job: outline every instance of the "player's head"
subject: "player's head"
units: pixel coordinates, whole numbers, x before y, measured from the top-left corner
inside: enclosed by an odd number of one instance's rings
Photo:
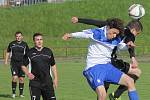
[[[127,28],[129,28],[131,33],[135,35],[136,37],[143,29],[142,23],[138,20],[133,20],[131,21],[127,24]]]
[[[15,37],[17,42],[21,42],[23,38],[22,34],[23,33],[19,31],[15,33]]]
[[[112,39],[122,34],[124,30],[124,28],[123,21],[117,18],[110,18],[112,19],[107,19],[107,28],[108,26],[107,33],[107,37],[108,39]]]
[[[36,33],[33,35],[33,39],[35,46],[35,47],[39,48],[43,47],[43,35],[40,33]]]

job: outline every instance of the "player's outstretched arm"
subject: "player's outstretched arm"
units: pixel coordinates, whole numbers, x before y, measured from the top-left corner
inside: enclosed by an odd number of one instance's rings
[[[100,20],[88,19],[84,18],[72,17],[71,21],[73,22],[71,23],[81,23],[91,25],[93,25],[98,27],[102,27],[106,25],[107,23],[107,21]]]
[[[67,33],[65,33],[62,38],[63,40],[67,40],[71,38],[72,37],[71,34]]]

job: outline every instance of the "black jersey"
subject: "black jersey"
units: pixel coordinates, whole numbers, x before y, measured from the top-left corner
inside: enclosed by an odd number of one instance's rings
[[[22,61],[23,59],[23,57],[29,49],[29,48],[26,42],[22,41],[23,42],[11,41],[13,42],[9,43],[9,45],[7,49],[8,50],[6,51],[10,53],[11,61],[11,62],[16,61]]]
[[[132,34],[130,30],[128,29],[130,28],[125,28],[124,34],[125,36],[124,35],[125,39],[124,42],[127,43],[131,41],[134,43],[135,42],[135,38],[134,34]],[[130,55],[130,59],[132,57],[135,57],[135,48],[134,47],[130,47],[128,50]]]
[[[50,70],[50,66],[51,66],[55,65],[55,61],[52,51],[48,48],[44,47],[41,51],[39,51],[35,48],[31,48],[27,54],[27,55],[24,60],[24,64],[26,67],[29,63],[31,66],[31,72],[34,76],[35,74],[35,78],[34,79],[30,81],[30,85],[38,86],[44,84],[44,85],[48,85],[51,80]],[[28,57],[28,61],[27,59]]]

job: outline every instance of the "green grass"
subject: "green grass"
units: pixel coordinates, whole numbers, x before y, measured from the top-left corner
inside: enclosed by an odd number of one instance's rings
[[[57,98],[59,98],[56,100],[96,100],[96,96],[94,92],[90,89],[85,79],[82,74],[82,70],[84,69],[85,64],[83,59],[68,59],[68,60],[61,58],[63,59],[57,59],[57,65],[59,77],[59,85],[56,91]],[[149,80],[150,76],[149,72],[150,68],[149,69],[150,64],[148,63],[140,63],[140,68],[141,68],[143,73],[142,74],[141,78],[138,81],[136,85],[138,92],[140,96],[140,100],[149,100],[149,93],[150,89],[149,87],[150,83]],[[13,100],[10,98],[11,92],[11,77],[9,66],[6,66],[1,64],[0,67],[1,72],[0,73],[1,78],[0,79],[0,100]],[[20,100],[22,100],[30,100],[29,93],[28,84],[28,80],[26,77],[25,88],[25,98]],[[123,94],[122,99],[123,100],[128,100],[127,93],[127,92]],[[113,91],[116,86],[113,86],[113,84],[109,90],[109,93]],[[21,99],[18,97],[14,100],[19,100]],[[17,92],[18,94],[18,91]]]
[[[70,46],[77,47],[82,47],[86,45],[87,45],[87,41],[81,40],[75,40],[67,42],[64,42],[61,38],[64,33],[69,32],[74,32],[83,30],[84,29],[91,28],[94,26],[89,26],[80,24],[74,25],[70,22],[72,16],[84,17],[87,18],[102,19],[104,20],[111,17],[118,17],[122,19],[127,23],[127,22],[130,18],[128,17],[127,10],[130,5],[133,4],[133,0],[91,0],[80,0],[75,1],[71,0],[73,1],[67,1],[63,3],[57,3],[45,4],[47,3],[36,5],[20,7],[4,8],[0,8],[0,26],[1,24],[0,31],[1,36],[0,39],[1,43],[0,44],[0,55],[2,55],[3,50],[7,47],[8,43],[14,39],[14,33],[17,31],[22,31],[24,35],[24,40],[30,45],[28,46],[33,46],[32,41],[32,35],[36,32],[40,32],[44,34],[45,38],[45,45],[51,47],[66,47]],[[150,8],[149,10],[150,5],[148,0],[134,0],[134,3],[139,3],[144,5],[146,11],[146,15],[144,16],[142,20],[141,20],[144,26],[144,30],[141,35],[137,39],[136,44],[137,44],[143,47],[143,46],[147,46],[150,44],[149,39],[149,24],[150,16],[149,18],[150,12]],[[150,50],[149,47],[144,48],[148,54]]]

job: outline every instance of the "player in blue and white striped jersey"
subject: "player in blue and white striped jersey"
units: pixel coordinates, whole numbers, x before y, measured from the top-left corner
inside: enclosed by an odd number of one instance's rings
[[[88,48],[87,60],[86,61],[87,64],[83,73],[92,89],[96,92],[98,96],[98,100],[105,100],[106,98],[106,92],[104,86],[104,81],[108,82],[112,82],[118,84],[124,85],[128,87],[129,95],[130,100],[139,100],[138,97],[138,95],[135,88],[133,79],[132,79],[127,75],[123,73],[112,65],[111,62],[111,55],[112,51],[115,46],[121,46],[122,42],[120,36],[120,34],[123,30],[123,25],[120,19],[114,18],[115,19],[111,19],[110,23],[109,23],[105,26],[101,28],[91,29],[81,31],[83,32],[79,32],[67,34],[66,33],[63,37],[63,39],[66,40],[73,37],[78,38],[88,38],[91,40],[89,45]]]
[[[117,48],[115,47],[112,54],[112,64],[117,68],[123,72],[128,74],[131,78],[133,78],[136,83],[136,80],[140,77],[141,71],[138,67],[138,63],[135,56],[135,46],[134,44],[136,36],[141,32],[143,28],[142,23],[138,20],[131,20],[127,25],[124,30],[124,37],[123,35],[124,43],[126,43],[127,44],[129,48],[128,49],[131,60],[131,64],[130,64],[127,62],[122,61],[124,60],[118,59],[117,58],[116,52]],[[93,25],[98,27],[102,27],[106,25],[109,21],[110,20],[102,20],[88,19],[84,18],[72,17],[72,23],[82,23],[90,25]],[[121,100],[121,97],[120,97],[123,92],[127,90],[127,87],[120,85],[117,90],[113,93],[109,94],[109,96],[110,100]],[[105,81],[105,87],[107,93],[107,91],[110,83],[106,83]]]

